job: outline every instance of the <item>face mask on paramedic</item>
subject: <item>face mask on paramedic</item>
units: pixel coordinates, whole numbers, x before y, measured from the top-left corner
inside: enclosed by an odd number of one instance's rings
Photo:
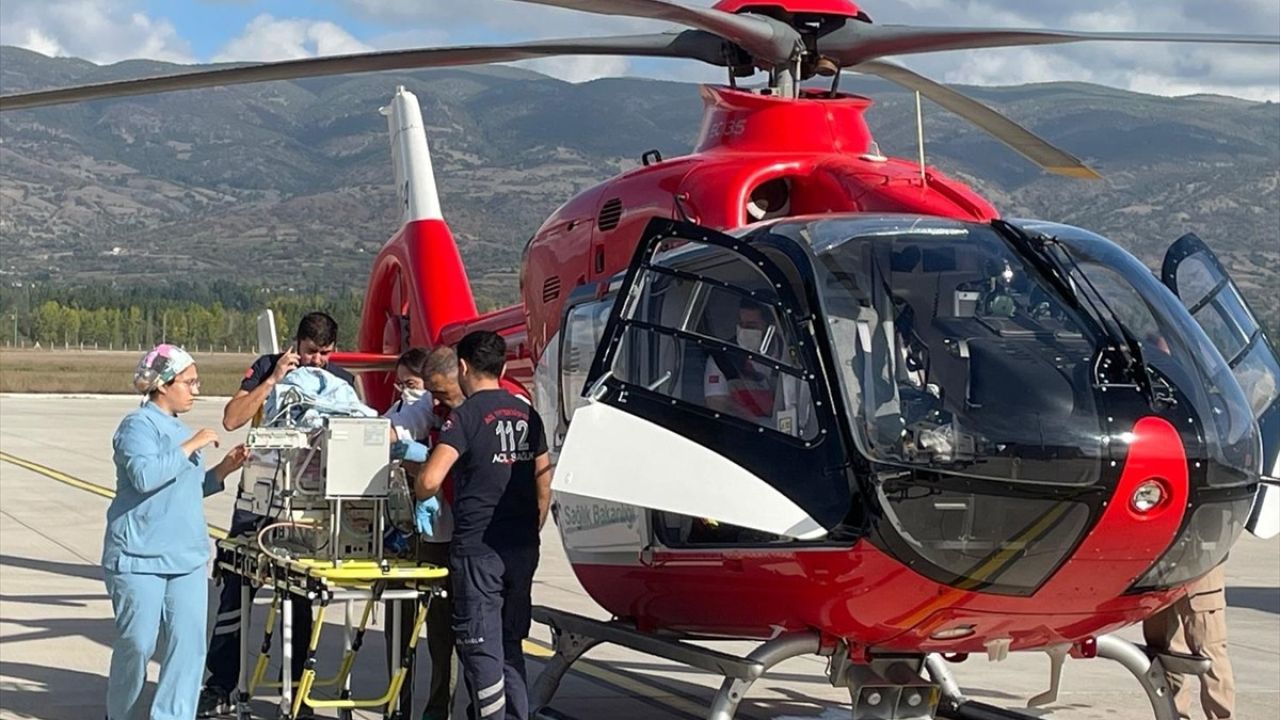
[[[396,379],[394,385],[399,392],[404,405],[411,405],[429,396],[426,389],[424,380],[416,375],[407,366],[399,365],[396,371]]]
[[[764,336],[764,331],[760,329],[738,326],[736,332],[736,336],[737,344],[746,349],[756,352],[760,351]]]

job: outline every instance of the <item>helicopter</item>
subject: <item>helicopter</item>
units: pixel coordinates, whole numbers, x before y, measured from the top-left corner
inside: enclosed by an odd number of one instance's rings
[[[872,100],[838,89],[843,71],[874,75],[914,91],[980,127],[1050,173],[1085,179],[1099,177],[1088,165],[993,110],[886,58],[912,53],[1079,42],[1195,42],[1280,46],[1280,37],[880,25],[849,0],[722,0],[710,9],[659,0],[523,0],[580,11],[669,21],[687,29],[658,34],[368,53],[270,63],[2,96],[0,110],[309,76],[500,62],[569,54],[683,58],[725,68],[727,85],[702,87],[705,115],[693,153],[676,159],[646,152],[639,167],[566,200],[533,234],[522,253],[519,305],[480,315],[439,201],[420,109],[412,94],[400,88],[386,108],[402,225],[373,261],[356,351],[333,358],[359,371],[366,400],[377,407],[391,402],[390,364],[407,347],[452,344],[474,329],[496,330],[509,341],[508,378],[523,385],[553,432],[555,523],[580,584],[616,621],[601,624],[544,609],[558,652],[533,689],[536,706],[546,705],[568,665],[598,641],[616,642],[725,674],[708,717],[728,720],[754,680],[783,658],[826,655],[832,684],[848,688],[856,718],[1027,718],[963,698],[943,661],[1035,650],[1051,657],[1051,691],[1032,703],[1053,702],[1065,657],[1116,659],[1140,681],[1158,720],[1177,717],[1161,670],[1204,671],[1203,658],[1142,651],[1109,635],[1176,601],[1187,584],[1221,563],[1243,530],[1274,536],[1280,507],[1264,476],[1280,474],[1280,360],[1226,269],[1201,239],[1189,234],[1172,244],[1158,276],[1113,242],[1086,229],[1007,217],[967,186],[922,163],[882,155],[863,117]],[[688,639],[756,639],[762,645],[744,659],[702,650]],[[763,86],[738,85],[763,73]]]

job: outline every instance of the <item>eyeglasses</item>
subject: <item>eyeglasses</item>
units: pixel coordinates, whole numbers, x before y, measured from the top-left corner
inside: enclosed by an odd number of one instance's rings
[[[189,390],[195,392],[199,392],[201,387],[201,378],[195,378],[189,380],[175,381],[175,384],[183,384],[188,386]]]

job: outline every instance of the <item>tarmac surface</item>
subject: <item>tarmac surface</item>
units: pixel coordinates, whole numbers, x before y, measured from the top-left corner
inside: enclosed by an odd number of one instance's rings
[[[0,396],[0,719],[83,720],[101,718],[113,627],[99,561],[106,509],[114,486],[110,444],[112,434],[122,415],[137,405],[134,397],[97,398]],[[721,678],[613,646],[599,646],[573,667],[545,716],[554,720],[657,720],[703,718]],[[1248,720],[1280,718],[1280,542],[1244,537],[1233,552],[1228,566],[1231,652],[1238,688],[1237,718]],[[788,660],[756,683],[739,710],[739,718],[849,718],[848,694],[826,682],[824,658],[813,657]],[[1140,719],[1153,717],[1138,683],[1116,663],[1100,660],[1068,660],[1058,702],[1031,715],[1086,720]],[[1000,664],[976,657],[951,667],[967,696],[1015,709],[1048,687],[1048,658],[1042,654],[1015,654]],[[583,592],[566,560],[556,532],[549,523],[534,589],[535,603],[603,619],[606,614]],[[380,691],[385,684],[380,624],[368,639],[353,681],[354,690]],[[550,640],[545,627],[536,625],[526,649],[531,680],[541,670]],[[189,426],[218,428],[222,402],[209,397],[183,418]],[[206,501],[206,518],[212,526],[225,528],[230,522],[233,492]],[[339,624],[329,628],[321,657],[322,674],[340,652],[341,612],[330,612]],[[255,717],[275,717],[275,702],[268,697],[255,702]],[[718,643],[716,649],[746,654],[750,644]],[[224,450],[243,434],[224,433]],[[419,688],[426,682],[424,661],[418,671]],[[1138,640],[1137,627],[1122,632],[1123,636]],[[153,663],[147,692],[151,691],[157,672]]]

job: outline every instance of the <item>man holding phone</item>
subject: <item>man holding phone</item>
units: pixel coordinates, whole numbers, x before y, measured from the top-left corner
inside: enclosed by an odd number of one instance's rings
[[[349,372],[329,362],[329,357],[336,347],[338,326],[331,316],[322,312],[312,312],[301,318],[292,345],[282,353],[262,355],[246,370],[239,389],[224,408],[223,425],[227,431],[238,430],[260,413],[267,398],[276,385],[290,372],[299,367],[322,368],[354,386],[356,381]],[[239,632],[241,613],[241,581],[238,575],[225,575],[206,662],[209,675],[199,700],[197,718],[217,717],[231,710],[231,694],[236,688],[239,672]],[[312,626],[310,602],[295,597],[292,664],[295,681],[301,676]],[[233,515],[230,535],[235,536],[257,531],[264,518],[251,512],[237,508]],[[310,710],[304,707],[302,712],[304,718]]]

